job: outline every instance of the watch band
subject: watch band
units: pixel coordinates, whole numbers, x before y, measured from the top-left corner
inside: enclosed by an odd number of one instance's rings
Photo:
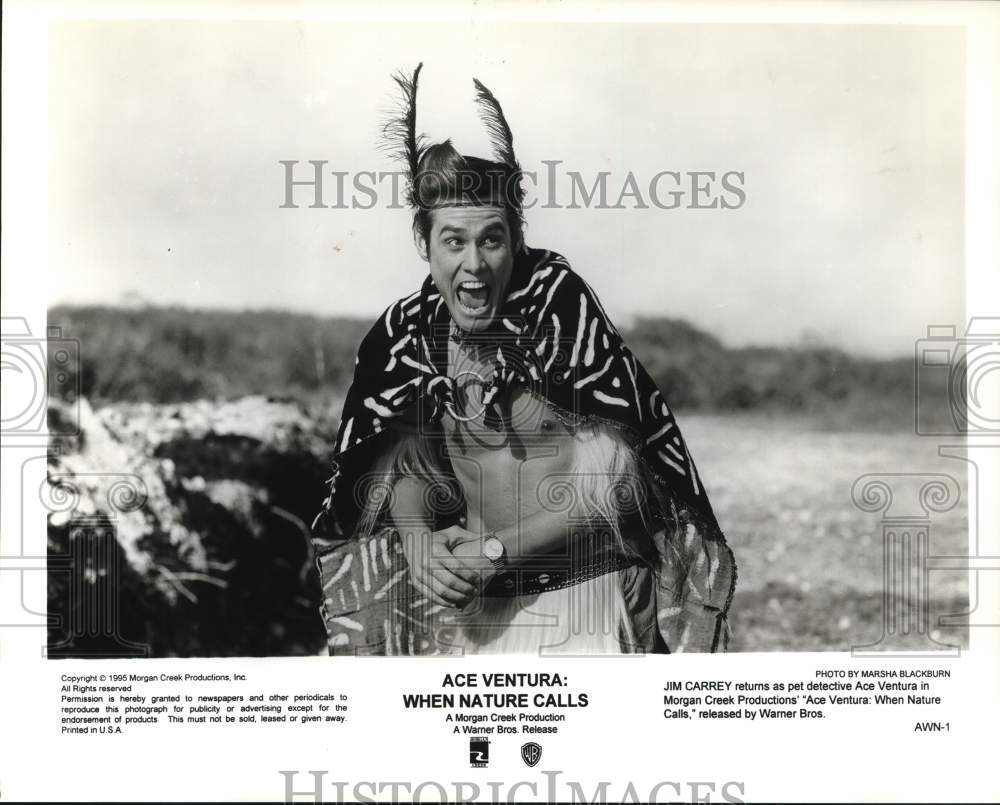
[[[488,556],[486,557],[491,563],[498,574],[504,572],[507,566],[507,562],[506,549],[502,542],[497,536],[495,532],[489,532],[483,539],[484,543],[490,540],[494,540],[500,547],[500,555],[496,558]]]

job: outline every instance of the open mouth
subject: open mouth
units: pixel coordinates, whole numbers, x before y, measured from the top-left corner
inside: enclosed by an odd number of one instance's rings
[[[483,314],[487,310],[490,294],[490,286],[482,281],[463,281],[457,287],[457,299],[460,306],[466,314],[473,316]]]

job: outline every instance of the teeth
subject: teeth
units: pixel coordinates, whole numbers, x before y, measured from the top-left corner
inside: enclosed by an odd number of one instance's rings
[[[460,282],[457,288],[457,301],[461,309],[468,315],[478,315],[482,313],[488,308],[489,296],[489,286],[485,281],[468,280]]]

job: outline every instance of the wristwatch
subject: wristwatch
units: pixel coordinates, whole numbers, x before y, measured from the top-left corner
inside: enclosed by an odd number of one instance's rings
[[[482,553],[492,564],[497,574],[504,572],[507,565],[507,557],[505,547],[501,540],[494,534],[489,534],[483,539],[482,548]]]

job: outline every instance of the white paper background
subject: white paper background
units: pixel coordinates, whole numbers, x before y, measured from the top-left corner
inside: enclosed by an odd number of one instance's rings
[[[658,781],[743,781],[745,800],[994,800],[1000,795],[993,757],[997,703],[997,627],[972,628],[970,650],[957,660],[936,661],[954,672],[939,719],[951,721],[951,732],[923,737],[912,732],[914,713],[876,707],[848,712],[818,723],[669,722],[661,718],[661,683],[681,678],[808,678],[816,667],[859,667],[866,662],[841,655],[732,655],[553,661],[530,658],[461,661],[284,659],[115,662],[47,661],[41,656],[45,630],[36,626],[0,630],[0,799],[276,799],[284,794],[278,769],[326,769],[330,780],[542,780],[541,770],[561,770],[590,791],[598,780],[613,780],[612,793],[632,779],[640,793]],[[998,137],[998,16],[995,6],[924,3],[803,6],[597,6],[521,8],[409,6],[406,13],[427,17],[471,14],[523,17],[532,14],[692,20],[953,24],[965,25],[968,63],[966,115],[967,315],[996,315],[1000,290],[994,229],[1000,216],[995,148]],[[92,738],[58,735],[58,678],[65,673],[121,671],[241,671],[255,689],[292,691],[328,685],[351,694],[350,724],[345,728],[169,729]],[[27,317],[34,332],[44,332],[47,288],[48,133],[47,128],[47,15],[80,14],[80,7],[7,3],[3,31],[3,314]],[[540,736],[545,755],[536,770],[523,767],[516,750],[523,738],[494,739],[495,755],[489,770],[468,769],[465,737],[446,737],[438,711],[403,712],[399,690],[434,688],[445,671],[556,670],[592,696],[592,708],[571,714],[559,737]],[[2,622],[32,621],[23,608],[45,611],[45,575],[37,571],[24,572],[22,589],[18,568],[39,568],[38,560],[10,558],[45,555],[44,513],[38,501],[20,503],[20,466],[26,455],[44,454],[44,446],[4,443],[1,582]],[[309,5],[279,8],[255,4],[239,7],[240,17],[395,15],[400,9],[341,10]],[[983,496],[978,511],[980,554],[1000,555],[996,498]],[[146,16],[233,15],[232,5],[142,6]],[[987,619],[999,611],[997,571],[979,573],[979,612]],[[980,461],[982,491],[1000,488],[1000,466]],[[88,16],[136,14],[132,5],[87,8]],[[43,461],[29,468],[28,488],[37,488],[44,475]]]

